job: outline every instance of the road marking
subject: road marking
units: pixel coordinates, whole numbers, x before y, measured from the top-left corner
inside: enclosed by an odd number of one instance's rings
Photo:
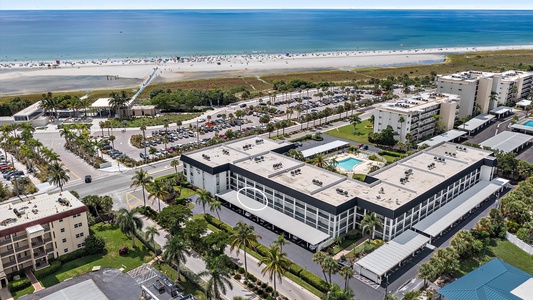
[[[79,176],[69,168],[69,172],[72,174],[76,177],[78,178],[76,179],[81,179],[81,177]]]
[[[129,208],[132,209],[142,204],[143,202],[143,201],[134,195],[130,192],[126,192],[126,202]],[[129,202],[133,199],[134,199],[137,201],[133,204],[132,204]]]

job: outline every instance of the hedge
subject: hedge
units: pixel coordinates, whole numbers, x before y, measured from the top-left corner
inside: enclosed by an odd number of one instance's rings
[[[381,151],[379,151],[378,154],[382,156],[385,155],[386,155],[394,157],[401,157],[406,156],[400,153],[391,151],[383,150]]]
[[[157,212],[152,208],[149,206],[142,206],[138,208],[139,213],[140,213],[145,216],[149,217],[151,219],[155,220],[157,216]]]
[[[82,257],[86,256],[86,252],[85,248],[82,248],[70,253],[61,256],[57,259],[63,264],[74,260]]]
[[[62,265],[61,261],[57,260],[55,260],[51,262],[49,267],[46,268],[35,272],[34,274],[37,279],[41,279],[52,274],[56,272],[60,269]]]
[[[27,278],[21,278],[21,279],[16,281],[12,281],[8,283],[8,288],[11,293],[13,293],[24,289],[32,285],[29,279]]]
[[[160,255],[162,252],[161,247],[159,244],[155,243],[156,250],[155,248],[154,250],[154,244],[150,243],[146,240],[144,236],[144,232],[140,231],[141,230],[136,230],[135,233],[135,237],[149,249],[157,255]]]

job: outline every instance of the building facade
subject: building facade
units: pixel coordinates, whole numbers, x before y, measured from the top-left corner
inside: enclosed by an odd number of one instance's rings
[[[451,94],[428,93],[414,95],[408,98],[398,100],[392,103],[386,103],[377,107],[374,116],[374,132],[379,133],[390,125],[397,133],[396,138],[403,143],[408,142],[407,134],[411,133],[413,142],[419,140],[426,136],[434,134],[438,121],[442,124],[443,130],[447,131],[452,129],[459,111],[460,96]]]
[[[71,252],[84,247],[85,238],[89,235],[89,228],[87,220],[87,207],[69,192],[39,195],[20,202],[0,205],[0,282],[2,286],[7,285],[10,274],[27,268],[38,270],[49,267],[49,260]]]
[[[468,71],[449,75],[438,75],[436,80],[437,82],[437,92],[442,93],[447,93],[460,95],[461,99],[459,113],[459,117],[481,114],[486,114],[495,107],[507,104],[509,100],[516,99],[525,98],[533,91],[533,72],[509,71],[501,73],[494,73],[475,71]]]
[[[424,150],[366,176],[366,182],[360,182],[288,157],[282,154],[291,148],[291,144],[268,141],[268,145],[258,144],[252,139],[244,139],[183,154],[181,158],[187,180],[197,187],[205,189],[231,207],[238,207],[247,215],[257,216],[259,223],[275,215],[273,225],[304,241],[311,250],[319,249],[351,230],[359,228],[364,215],[373,212],[383,221],[383,229],[376,229],[375,235],[387,241],[400,234],[481,180],[491,180],[496,161],[492,153],[481,149],[469,148],[450,143],[443,143]],[[311,237],[303,237],[307,232],[313,232]],[[324,236],[323,241],[312,236]],[[285,226],[291,220],[292,227]],[[241,149],[244,144],[247,150]]]

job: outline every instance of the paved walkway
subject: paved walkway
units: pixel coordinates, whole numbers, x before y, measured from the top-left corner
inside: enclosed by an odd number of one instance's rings
[[[31,281],[33,288],[34,286],[35,291],[39,291],[44,289],[41,284],[36,278],[31,270],[29,268],[25,270],[25,274],[27,278]]]
[[[13,298],[7,287],[0,289],[0,299],[3,300],[13,300]]]

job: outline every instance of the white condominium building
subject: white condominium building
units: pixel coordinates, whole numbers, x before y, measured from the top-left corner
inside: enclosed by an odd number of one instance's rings
[[[291,158],[282,154],[295,147],[289,143],[281,143],[259,138],[246,138],[186,153],[181,156],[186,177],[189,182],[198,188],[205,189],[227,206],[239,210],[247,216],[255,218],[269,228],[273,226],[287,232],[291,239],[302,241],[310,250],[319,249],[350,230],[358,228],[364,215],[374,211],[383,222],[383,229],[376,229],[376,236],[388,241],[397,236],[479,182],[491,180],[496,160],[492,153],[485,150],[461,146],[451,143],[442,143],[426,149],[366,176],[365,182],[357,181]]]
[[[451,94],[431,93],[415,94],[412,97],[398,100],[392,103],[385,103],[377,107],[374,116],[374,132],[379,133],[390,125],[397,134],[396,139],[402,142],[407,142],[406,135],[411,132],[414,141],[419,140],[426,136],[433,134],[435,130],[437,121],[442,123],[446,131],[450,130],[453,128],[458,111],[460,99],[460,96]]]
[[[39,270],[49,266],[49,260],[74,251],[85,246],[84,242],[89,233],[89,229],[86,215],[88,208],[68,191],[60,193],[38,195],[25,200],[0,205],[0,286],[7,286],[9,274],[28,268]]]
[[[459,112],[459,117],[469,116],[478,113],[486,114],[492,109],[500,105],[504,105],[513,98],[518,99],[527,97],[532,92],[533,86],[533,72],[509,71],[501,73],[495,73],[475,71],[468,71],[449,75],[437,75],[437,91],[441,93],[447,93],[456,94],[461,96],[461,100]]]

